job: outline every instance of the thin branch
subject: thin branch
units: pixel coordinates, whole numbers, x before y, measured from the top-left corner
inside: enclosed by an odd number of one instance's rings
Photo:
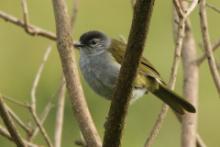
[[[40,119],[38,117],[35,108],[34,110],[32,106],[30,110],[32,115],[35,122],[39,128],[40,131],[46,142],[49,147],[53,147],[52,143],[49,136],[48,135],[45,129],[41,123]]]
[[[27,32],[29,35],[35,36],[39,36],[44,37],[51,40],[56,40],[56,37],[54,33],[48,31],[33,25],[29,24],[28,27],[31,31]],[[21,20],[17,18],[2,11],[0,11],[0,18],[15,25],[22,27],[24,30],[26,26],[24,22],[24,21]]]
[[[29,135],[31,133],[31,129],[21,120],[18,116],[10,107],[6,105],[6,107],[10,115],[15,122]]]
[[[30,104],[33,110],[34,109],[35,111],[36,107],[36,91],[40,78],[46,62],[51,51],[52,47],[50,45],[46,50],[45,54],[44,55],[43,60],[38,70],[33,83],[31,90],[31,104]]]
[[[79,0],[73,0],[73,5],[71,19],[71,23],[70,21],[71,25],[71,31],[73,29],[75,24],[78,12],[79,4]]]
[[[19,101],[14,98],[4,95],[3,96],[2,95],[3,99],[8,101],[18,106],[29,109],[30,106],[27,104]]]
[[[177,32],[175,46],[175,50],[173,62],[172,64],[170,78],[168,83],[168,87],[173,90],[175,86],[180,60],[182,49],[183,41],[185,34],[185,22],[187,18],[190,14],[195,8],[198,2],[198,0],[194,0],[191,4],[187,9],[188,10],[184,11],[182,5],[179,1],[180,0],[173,0],[173,3],[175,7],[176,13],[178,14],[179,18],[179,20],[174,19],[175,23],[177,20],[178,24],[178,27],[176,31]],[[150,134],[145,143],[145,147],[149,147],[151,146],[158,135],[166,116],[169,109],[168,105],[164,104],[163,105],[156,121],[150,133]]]
[[[0,135],[8,139],[8,140],[13,142],[13,140],[9,133],[4,127],[0,125]]]
[[[46,120],[46,119],[48,116],[50,111],[51,111],[53,105],[52,102],[52,98],[54,97],[50,98],[50,99],[46,105],[41,115],[40,120],[40,124],[43,125]],[[37,128],[33,129],[33,133],[29,136],[29,140],[33,140],[38,133],[39,131],[39,127],[35,127]]]
[[[174,89],[176,81],[177,74],[180,61],[181,54],[182,48],[183,38],[185,34],[184,32],[185,30],[185,23],[184,19],[181,19],[179,23],[178,32],[178,36],[177,38],[175,50],[174,57],[171,69],[170,80],[169,78],[168,86],[170,89]],[[169,109],[169,106],[165,104],[163,104],[163,105],[156,121],[154,125],[152,131],[151,129],[150,135],[147,139],[145,143],[145,147],[150,147],[153,143],[155,139],[158,135],[166,116]]]
[[[7,130],[0,125],[0,135],[4,137],[9,140],[9,141],[14,142],[13,138],[11,137]],[[22,139],[26,146],[24,147],[40,147],[38,145],[34,144],[23,139]]]
[[[186,26],[185,36],[183,46],[182,59],[183,59],[184,83],[183,89],[184,93],[184,95],[189,102],[196,108],[197,112],[197,113],[186,113],[186,114],[182,116],[182,147],[195,147],[196,143],[197,135],[197,127],[198,107],[198,96],[199,76],[199,69],[196,63],[194,62],[197,56],[195,40],[191,30],[190,21],[187,21]]]
[[[199,67],[200,64],[201,66],[201,64],[207,57],[205,52],[204,54],[199,57],[196,61]],[[220,38],[219,40],[215,42],[212,46],[212,50],[213,52],[217,50],[220,46]]]
[[[134,8],[132,24],[129,35],[127,47],[123,61],[120,71],[119,77],[115,91],[113,95],[112,101],[108,116],[108,119],[106,123],[105,134],[104,136],[103,147],[119,147],[121,144],[121,139],[128,107],[129,103],[130,96],[132,88],[132,84],[136,76],[137,70],[142,53],[144,48],[145,40],[147,36],[150,24],[150,20],[154,4],[154,0],[137,0]]]
[[[154,125],[150,133],[148,138],[147,138],[145,142],[144,147],[148,147],[152,146],[152,145],[154,141],[158,135],[161,127],[162,127],[162,124],[166,116],[169,109],[169,106],[164,103],[163,104],[163,105],[159,114],[158,115]]]
[[[210,70],[216,87],[219,94],[220,94],[220,76],[217,67],[214,55],[213,54],[211,45],[210,40],[208,29],[208,22],[207,18],[206,9],[205,4],[206,6],[206,0],[200,0],[200,7],[199,12],[200,16],[200,20],[202,35],[204,46],[206,53],[206,57],[207,55]]]
[[[31,33],[31,31],[28,26],[29,24],[29,16],[28,11],[27,0],[21,0],[22,3],[23,17],[25,27],[24,28],[26,32]]]
[[[55,128],[54,139],[54,143],[55,147],[61,147],[62,135],[63,126],[64,116],[64,111],[65,101],[66,85],[64,76],[62,76],[61,82],[58,92],[57,110],[56,117]]]
[[[101,145],[101,140],[93,121],[88,108],[80,82],[79,75],[77,68],[76,62],[74,56],[74,52],[72,44],[72,40],[70,32],[71,32],[70,20],[68,15],[67,12],[67,7],[65,1],[66,0],[53,0],[53,5],[55,18],[56,22],[57,42],[57,46],[60,57],[65,78],[69,95],[70,95],[70,99],[72,104],[72,108],[74,112],[74,117],[75,115],[76,119],[88,146],[95,147],[100,147]]]
[[[211,9],[218,13],[220,13],[220,8],[219,8],[212,4],[206,3],[206,6]]]
[[[41,123],[41,122],[37,115],[36,108],[36,90],[38,86],[39,81],[43,70],[46,62],[51,51],[52,47],[50,45],[46,50],[44,54],[43,60],[38,70],[33,83],[31,90],[31,96],[30,111],[35,122],[39,128],[39,129],[45,140],[48,146],[51,147],[53,146],[51,141],[46,131]]]
[[[8,130],[10,134],[13,139],[14,143],[19,147],[25,147],[25,144],[22,139],[20,135],[16,129],[16,128],[12,119],[10,116],[10,115],[4,103],[2,96],[0,94],[0,114],[4,122],[4,123]]]

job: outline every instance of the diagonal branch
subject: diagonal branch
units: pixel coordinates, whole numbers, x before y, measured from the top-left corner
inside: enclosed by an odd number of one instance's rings
[[[60,57],[65,78],[67,86],[68,93],[69,93],[73,111],[79,126],[85,139],[88,146],[95,147],[100,147],[101,145],[101,140],[99,135],[97,131],[91,116],[86,102],[85,99],[82,87],[80,83],[79,74],[77,68],[76,62],[74,56],[74,52],[72,44],[72,40],[70,32],[71,32],[70,20],[68,15],[67,12],[67,7],[65,1],[66,0],[53,0],[53,5],[56,24],[57,40],[57,46]]]
[[[104,139],[103,143],[103,147],[119,147],[121,144],[121,139],[128,107],[129,103],[129,99],[131,92],[132,88],[132,84],[135,78],[140,59],[144,48],[145,40],[147,36],[150,24],[150,20],[154,4],[154,0],[137,0],[134,9],[132,24],[128,40],[127,48],[121,68],[118,81],[113,97],[111,105],[108,116],[108,119],[106,125]]]
[[[17,146],[18,147],[25,147],[25,144],[21,137],[21,135],[20,135],[15,127],[14,122],[12,120],[12,118],[11,118],[9,113],[4,103],[2,96],[0,94],[0,114],[3,120],[5,125],[7,128],[13,140]]]
[[[202,65],[201,64],[207,57],[206,53],[205,53],[199,57],[196,61],[198,65]],[[212,50],[213,52],[217,50],[220,46],[220,38],[219,40],[215,42],[212,46]]]
[[[56,40],[56,37],[54,33],[48,31],[33,25],[29,24],[27,26],[31,31],[27,32],[29,34],[33,36],[39,36],[47,38],[51,40]],[[25,22],[17,18],[2,11],[0,11],[0,18],[15,25],[19,26],[25,29],[25,26],[26,28]]]
[[[212,76],[214,82],[218,92],[220,95],[220,76],[217,67],[214,55],[212,51],[212,46],[211,46],[209,34],[208,29],[208,23],[206,9],[206,0],[200,0],[200,7],[199,11],[200,17],[200,21],[202,34],[203,42],[206,53],[206,55],[208,59],[209,66]]]
[[[7,130],[0,125],[0,135],[4,137],[9,140],[9,141],[14,142],[14,141],[10,134],[9,134]],[[37,145],[27,141],[23,139],[22,139],[26,146],[24,147],[41,147]]]

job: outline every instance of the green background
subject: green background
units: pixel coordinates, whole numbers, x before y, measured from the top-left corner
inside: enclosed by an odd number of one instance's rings
[[[23,29],[2,20],[0,20],[0,92],[22,101],[29,102],[31,86],[37,70],[42,60],[42,57],[48,45],[52,45],[53,49],[42,75],[37,92],[37,109],[40,115],[48,99],[55,94],[59,84],[61,72],[59,57],[57,53],[56,46],[54,42],[41,37],[35,37],[27,35]],[[111,36],[117,38],[121,35],[127,38],[129,31],[131,21],[132,13],[131,5],[129,0],[80,0],[79,10],[73,36],[75,40],[84,32],[90,30],[100,30],[105,32]],[[172,10],[171,1],[160,0],[156,0],[146,47],[144,54],[157,68],[160,71],[163,78],[168,82],[174,47],[172,32]],[[208,66],[205,60],[200,69],[200,76],[198,122],[198,130],[208,147],[218,147],[220,144],[220,100],[217,92],[212,80]],[[128,147],[136,147],[143,146],[144,142],[150,131],[160,110],[162,102],[151,95],[147,95],[129,108],[124,135],[122,142],[123,146]],[[28,4],[30,20],[31,23],[51,31],[55,33],[55,28],[52,4],[50,0],[29,0]],[[176,147],[180,146],[180,140],[181,128],[173,113],[169,112],[161,130],[153,146],[156,147]],[[82,82],[89,107],[99,132],[103,136],[104,131],[103,127],[110,103],[95,94],[87,85],[82,78]],[[79,129],[72,112],[69,99],[67,97],[66,101],[64,127],[63,140],[63,147],[75,146],[74,141],[79,138]],[[212,42],[220,38],[220,14],[208,9],[209,29]],[[20,0],[0,0],[0,10],[4,11],[17,17],[22,18],[21,4]],[[191,17],[196,40],[198,44],[201,42],[201,35],[199,22],[198,7]],[[45,124],[45,126],[51,138],[53,138],[56,107],[54,107]],[[18,113],[26,123],[30,118],[26,110],[11,104],[10,106]],[[177,93],[182,93],[182,72],[180,67],[176,88]],[[0,141],[1,147],[15,146],[0,136]],[[220,7],[220,0],[213,0],[209,2]],[[44,140],[38,136],[35,140],[40,144],[44,144]],[[69,11],[72,7],[72,1],[68,0]],[[216,52],[216,59],[219,60],[219,52]],[[198,51],[201,55],[202,50],[198,46]]]

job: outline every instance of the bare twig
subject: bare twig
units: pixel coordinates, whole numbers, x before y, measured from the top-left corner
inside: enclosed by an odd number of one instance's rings
[[[39,128],[40,131],[49,147],[52,147],[53,146],[49,137],[42,124],[41,123],[41,122],[37,115],[36,108],[36,91],[40,78],[46,62],[51,51],[52,47],[50,45],[46,50],[44,55],[43,60],[38,70],[33,83],[31,90],[31,96],[30,111],[36,124]]]
[[[1,97],[5,98],[3,99],[6,100],[18,106],[29,109],[30,106],[27,104],[19,101],[14,98],[4,95]]]
[[[137,70],[142,53],[144,48],[145,40],[147,36],[150,24],[150,20],[154,4],[154,0],[137,0],[134,8],[132,24],[129,35],[127,47],[123,61],[120,71],[119,77],[115,91],[113,95],[112,101],[108,116],[108,119],[106,123],[105,134],[104,136],[103,147],[119,147],[121,143],[122,132],[124,127],[125,118],[126,116],[129,103],[129,98],[131,93],[133,80],[135,79]]]
[[[57,46],[60,57],[67,86],[68,92],[69,93],[73,111],[79,126],[85,139],[88,146],[97,147],[101,146],[101,140],[99,135],[97,131],[87,106],[81,84],[80,83],[79,74],[77,68],[76,62],[74,56],[74,52],[72,44],[72,40],[70,32],[71,29],[69,15],[68,17],[67,11],[67,7],[65,1],[66,0],[53,0],[53,5],[55,18],[56,22],[57,42]]]
[[[175,23],[176,21],[178,22],[178,26],[176,38],[175,50],[174,57],[171,69],[170,80],[169,78],[168,86],[170,89],[174,89],[176,81],[177,74],[180,61],[181,54],[184,36],[185,36],[185,22],[187,18],[194,9],[195,8],[197,3],[198,3],[198,0],[194,0],[191,4],[187,9],[186,11],[184,10],[183,9],[182,4],[178,1],[180,0],[174,0],[173,3],[175,7],[175,9],[179,17],[179,20],[175,20],[174,18]],[[161,128],[167,113],[169,108],[168,105],[164,104],[163,105],[156,121],[150,133],[150,134],[145,143],[145,147],[150,147],[153,143],[156,137],[158,136],[160,128]]]
[[[32,115],[35,122],[39,128],[40,131],[46,142],[49,147],[53,147],[52,143],[49,136],[48,135],[45,129],[41,123],[41,122],[37,115],[36,110],[34,110],[31,106],[31,109],[30,110]]]
[[[6,105],[6,107],[10,115],[17,124],[24,130],[25,130],[25,132],[29,135],[31,133],[31,129],[20,119],[16,113],[14,113],[14,112],[10,107]]]
[[[8,139],[8,140],[13,142],[13,140],[9,133],[4,127],[0,125],[0,135]]]
[[[205,4],[206,6],[206,0],[200,0],[200,7],[199,12],[200,16],[200,20],[202,35],[204,46],[206,53],[206,55],[208,59],[209,66],[213,79],[214,82],[218,92],[220,95],[220,75],[219,75],[216,63],[215,58],[213,54],[211,45],[210,40],[208,29],[208,22],[207,18],[206,9]]]
[[[199,57],[196,61],[198,65],[202,65],[201,64],[207,57],[205,52],[204,54]],[[212,50],[213,52],[217,50],[220,46],[220,38],[219,40],[215,42],[212,46]]]
[[[28,28],[29,22],[29,18],[28,11],[27,0],[21,0],[22,4],[23,15],[24,25],[25,27],[24,28],[26,32],[31,33],[31,31],[29,27]]]
[[[147,138],[145,142],[144,147],[148,147],[152,146],[152,145],[154,141],[158,135],[161,127],[162,127],[162,124],[166,116],[169,109],[169,106],[164,103],[161,109],[159,114],[158,115],[154,125],[150,133],[148,138]]]
[[[64,114],[65,98],[66,89],[66,85],[64,76],[62,76],[61,82],[58,92],[57,110],[56,117],[55,127],[54,142],[54,146],[57,147],[61,147],[62,133],[63,126]]]
[[[190,103],[194,105],[195,108],[197,108],[198,102],[198,98],[199,70],[197,64],[194,62],[197,56],[195,40],[192,33],[190,23],[191,22],[187,21],[186,26],[185,36],[183,46],[182,59],[183,59],[184,83],[183,89],[184,93],[184,95]],[[196,143],[197,135],[197,120],[198,109],[196,109],[197,113],[186,113],[186,114],[182,116],[182,140],[181,138],[182,143],[182,147],[195,147]]]
[[[2,96],[0,94],[0,114],[4,122],[4,123],[8,130],[15,144],[19,147],[25,147],[25,144],[22,139],[20,135],[16,129],[13,121],[10,116],[8,111],[4,103]]]
[[[0,125],[0,135],[8,139],[9,141],[14,142],[14,141],[10,134],[9,134],[7,130]],[[23,139],[22,139],[26,146],[24,147],[40,147],[38,145],[34,144]]]
[[[33,25],[29,24],[28,26],[27,24],[28,28],[32,31],[26,32],[29,34],[35,36],[39,36],[44,37],[51,40],[56,40],[56,37],[54,33],[48,31]],[[0,18],[6,21],[21,27],[25,29],[26,26],[25,25],[24,21],[21,20],[15,17],[4,12],[0,11]]]
[[[79,5],[79,0],[73,0],[73,5],[71,19],[71,23],[70,21],[71,25],[71,29],[73,29],[76,21],[78,11]]]
[[[220,8],[219,8],[212,4],[206,3],[206,6],[211,9],[217,12],[218,13],[220,13]]]
[[[88,147],[84,138],[81,132],[80,133],[80,139],[76,140],[75,143],[77,145],[83,147]]]
[[[46,51],[44,55],[43,60],[38,70],[33,83],[31,90],[31,104],[30,104],[32,108],[32,109],[36,109],[36,91],[40,78],[46,62],[51,51],[52,47],[50,46],[49,46]]]
[[[54,97],[50,98],[50,99],[46,105],[44,109],[40,118],[42,118],[40,120],[40,124],[43,125],[46,120],[46,119],[49,114],[49,112],[50,112],[53,105],[52,102],[52,98]],[[39,131],[39,127],[35,127],[37,128],[33,129],[33,133],[29,136],[29,140],[33,140],[38,133]]]

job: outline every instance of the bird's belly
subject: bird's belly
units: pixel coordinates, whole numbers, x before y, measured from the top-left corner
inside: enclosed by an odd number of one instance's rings
[[[81,64],[80,67],[83,75],[85,79],[89,85],[95,92],[101,96],[106,98],[109,99],[112,97],[113,89],[114,89],[118,74],[113,77],[112,75],[107,75],[110,73],[106,71],[110,70],[105,68],[104,68],[101,70],[97,69],[97,67],[90,66],[92,65],[90,64]]]

